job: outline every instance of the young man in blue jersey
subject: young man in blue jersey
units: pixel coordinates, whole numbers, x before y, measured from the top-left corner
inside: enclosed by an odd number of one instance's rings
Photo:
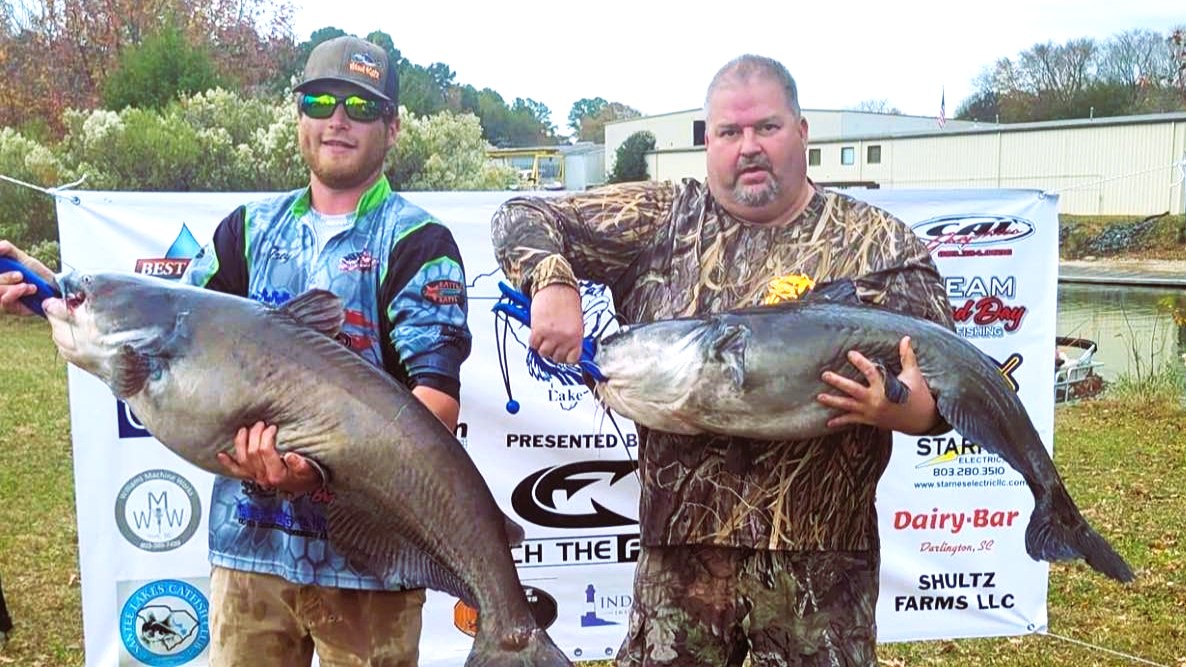
[[[299,149],[311,172],[308,187],[238,207],[219,224],[211,241],[191,263],[182,281],[278,305],[310,288],[330,289],[342,299],[346,310],[340,342],[402,382],[452,430],[459,414],[459,369],[470,350],[463,263],[452,235],[437,219],[392,191],[384,174],[384,161],[399,132],[397,67],[380,47],[355,37],[341,37],[319,44],[310,55],[296,92]],[[234,456],[220,455],[227,474],[215,480],[210,517],[211,599],[210,663],[221,667],[310,665],[315,650],[321,665],[416,665],[425,590],[403,588],[398,578],[382,579],[353,565],[326,542],[325,506],[333,501],[316,466],[293,452],[280,456],[275,447],[285,434],[263,423],[243,425],[234,443]],[[14,275],[0,275],[0,311],[27,312],[17,299],[29,293]],[[10,255],[48,276],[50,272],[10,245],[0,242],[0,254]]]

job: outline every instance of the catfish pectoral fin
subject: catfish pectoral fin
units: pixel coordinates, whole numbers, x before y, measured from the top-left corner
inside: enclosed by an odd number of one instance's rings
[[[878,360],[871,360],[883,378],[884,390],[886,397],[892,402],[900,405],[906,403],[909,398],[911,390],[894,375],[888,370],[884,363]]]
[[[351,564],[383,579],[398,575],[401,584],[407,588],[430,588],[448,593],[473,606],[477,605],[476,597],[468,585],[430,554],[400,536],[404,532],[396,530],[373,514],[376,504],[359,496],[334,489],[335,499],[326,506],[328,540],[340,553],[347,554]]]

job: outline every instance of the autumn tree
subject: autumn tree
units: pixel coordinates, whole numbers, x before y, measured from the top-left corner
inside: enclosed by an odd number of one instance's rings
[[[984,116],[990,112],[1002,122],[1019,122],[1163,112],[1184,109],[1186,98],[1175,87],[1175,78],[1182,70],[1175,63],[1174,32],[1168,37],[1151,30],[1131,30],[1101,41],[1085,38],[1068,40],[1065,44],[1039,43],[1013,57],[1001,58],[977,78],[973,95],[957,112],[957,117],[990,120]]]
[[[641,113],[637,110],[619,102],[609,102],[598,96],[597,98],[583,98],[575,102],[569,114],[569,125],[574,129],[577,140],[598,143],[605,143],[605,125],[611,122],[640,117]]]
[[[285,72],[292,53],[291,0],[103,0],[19,0],[0,4],[0,62],[5,70],[0,92],[10,103],[0,108],[0,123],[18,126],[37,116],[49,117],[59,130],[61,112],[67,108],[94,108],[99,102],[106,80],[117,70],[125,51],[141,44],[150,35],[159,31],[163,21],[173,20],[190,44],[206,45],[218,72],[244,91],[274,89],[277,73]]]

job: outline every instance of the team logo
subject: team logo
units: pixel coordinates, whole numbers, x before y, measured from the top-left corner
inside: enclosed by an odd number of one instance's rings
[[[944,279],[947,294],[951,302],[953,319],[958,333],[966,338],[1000,338],[1018,331],[1028,311],[1027,306],[1015,303],[1017,293],[1015,276],[949,276]]]
[[[120,637],[126,654],[121,656],[121,665],[144,665],[167,667],[183,665],[197,659],[207,648],[210,638],[208,626],[209,604],[206,594],[196,586],[185,580],[167,579],[149,582],[136,589],[122,601],[120,616]],[[120,582],[119,589],[131,588],[131,584]]]
[[[140,259],[136,260],[135,271],[139,273],[172,280],[180,279],[189,265],[190,261],[202,251],[201,246],[184,223],[179,234],[165,253],[164,257]]]
[[[340,260],[339,269],[342,272],[369,272],[375,268],[377,264],[375,257],[366,249],[347,254]]]
[[[459,305],[463,303],[465,295],[465,288],[459,281],[444,279],[430,282],[424,285],[421,291],[422,296],[427,300],[438,305]]]
[[[201,511],[200,497],[191,483],[179,474],[169,470],[155,469],[142,472],[127,481],[119,491],[115,506],[115,518],[121,534],[133,545],[145,551],[156,552],[170,551],[183,545],[194,535],[200,523]]]
[[[350,72],[361,74],[377,81],[380,80],[382,75],[380,63],[367,53],[353,53],[347,66]]]
[[[558,605],[554,597],[542,589],[531,586],[523,586],[524,591],[529,607],[538,627],[545,630],[549,628],[558,618]],[[478,628],[479,611],[459,600],[454,606],[454,624],[456,628],[465,634],[474,637]]]

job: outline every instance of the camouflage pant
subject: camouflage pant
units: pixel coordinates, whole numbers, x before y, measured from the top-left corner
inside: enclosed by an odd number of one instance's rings
[[[396,592],[340,589],[292,584],[278,577],[214,567],[212,573],[210,665],[221,667],[278,667],[309,666],[315,648],[321,665],[327,667],[361,666],[414,667],[417,663],[422,608],[425,600],[424,589]]]
[[[749,652],[753,667],[828,666],[875,667],[875,610],[878,591],[879,559],[877,552],[788,552],[705,546],[643,547],[636,571],[629,631],[616,659],[622,667],[740,666]]]

